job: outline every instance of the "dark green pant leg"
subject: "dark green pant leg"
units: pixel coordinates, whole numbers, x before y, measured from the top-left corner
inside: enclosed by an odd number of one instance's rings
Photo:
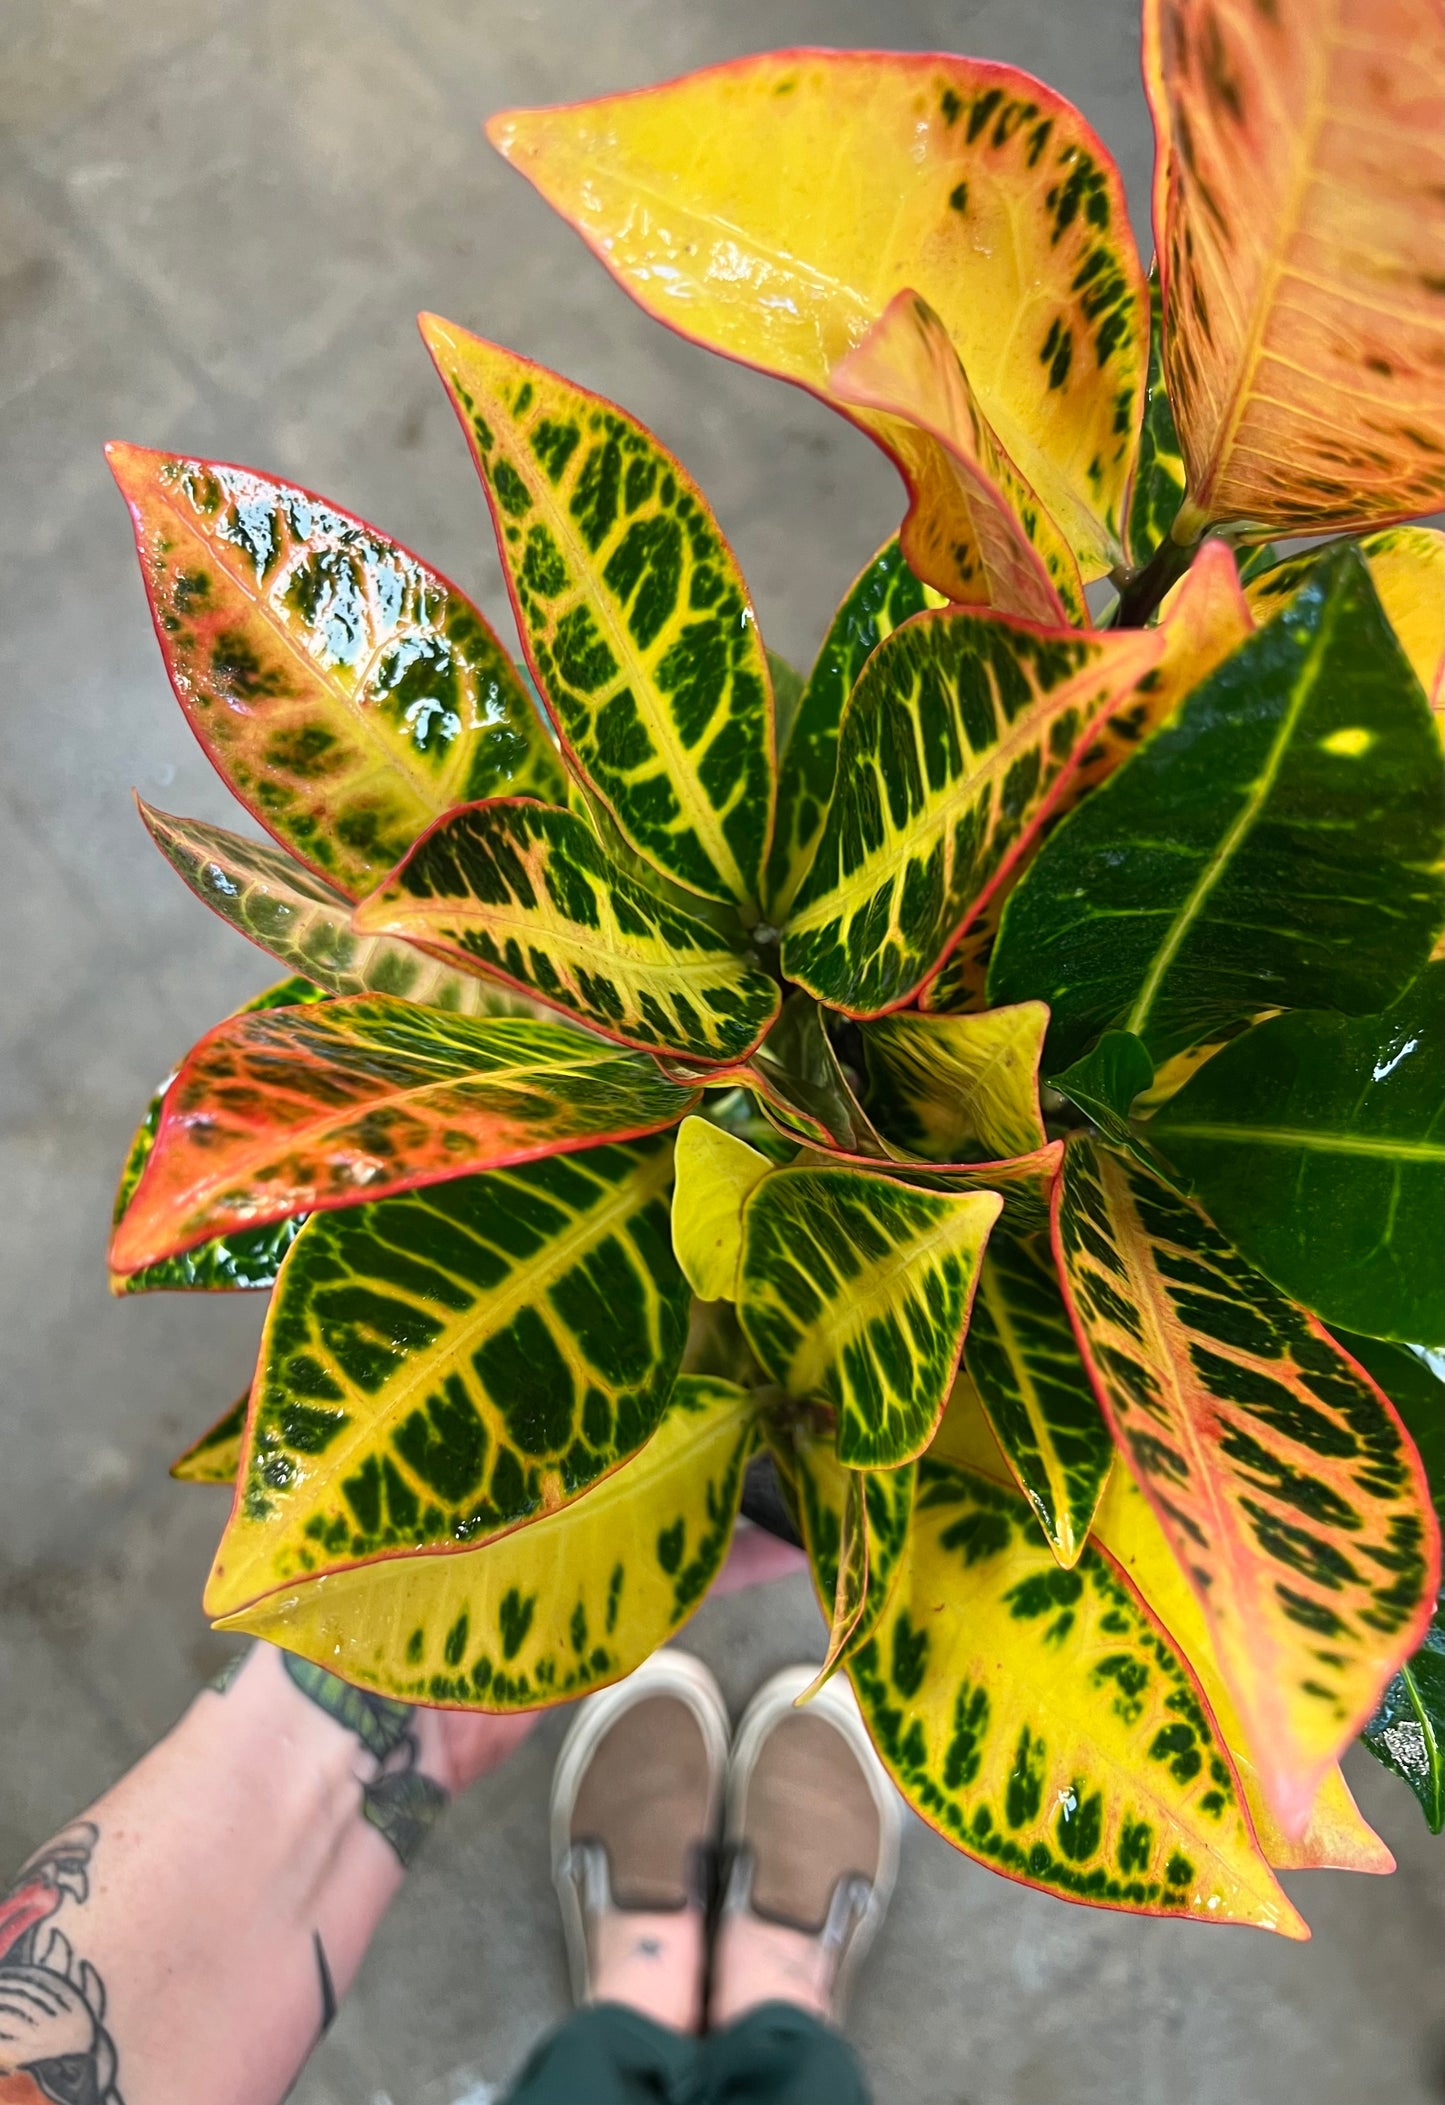
[[[841,2034],[795,2006],[778,2001],[762,2005],[731,2026],[701,2041],[699,2091],[706,2105],[869,2105],[869,2096],[856,2055]]]
[[[507,2105],[693,2105],[700,2097],[698,2070],[700,2042],[658,2025],[622,2005],[602,2004],[582,2008],[534,2050],[508,2097]]]

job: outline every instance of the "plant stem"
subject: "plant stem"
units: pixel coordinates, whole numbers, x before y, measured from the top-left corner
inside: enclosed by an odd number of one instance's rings
[[[1144,626],[1155,612],[1171,588],[1187,570],[1198,542],[1184,546],[1170,535],[1165,538],[1148,562],[1135,572],[1118,575],[1119,596],[1113,624],[1114,628],[1134,628]]]

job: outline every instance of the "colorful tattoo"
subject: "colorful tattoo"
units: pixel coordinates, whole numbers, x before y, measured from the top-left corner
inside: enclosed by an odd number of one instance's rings
[[[75,1821],[28,1859],[0,1904],[0,2098],[23,2105],[122,2105],[115,2046],[104,2024],[106,1992],[94,1967],[78,1958],[55,1918],[68,1902],[83,1907],[89,1892],[89,1864],[100,1835],[92,1821]]]
[[[360,1690],[310,1662],[284,1652],[280,1655],[289,1678],[308,1698],[355,1736],[377,1764],[375,1773],[362,1783],[362,1814],[384,1837],[405,1867],[449,1800],[443,1787],[416,1769],[418,1747],[410,1706]]]

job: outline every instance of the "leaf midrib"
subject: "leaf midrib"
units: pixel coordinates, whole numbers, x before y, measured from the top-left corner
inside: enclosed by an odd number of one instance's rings
[[[1256,1127],[1245,1124],[1171,1123],[1159,1130],[1168,1137],[1265,1145],[1329,1154],[1349,1155],[1428,1164],[1445,1162],[1445,1141],[1412,1141],[1370,1137],[1352,1133],[1277,1127]]]

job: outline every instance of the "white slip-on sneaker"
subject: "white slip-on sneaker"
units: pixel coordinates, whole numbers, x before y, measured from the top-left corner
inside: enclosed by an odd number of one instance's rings
[[[816,1676],[816,1666],[801,1665],[780,1670],[755,1695],[737,1729],[727,1775],[723,1836],[726,1877],[718,1935],[724,1936],[729,1918],[748,1913],[815,1938],[832,2015],[841,2016],[854,1976],[885,1915],[896,1878],[901,1819],[898,1795],[876,1754],[845,1676],[838,1672],[801,1710],[794,1705]]]
[[[630,1676],[584,1700],[563,1743],[554,1773],[550,1821],[553,1874],[561,1908],[574,2000],[588,2001],[595,1967],[598,1923],[608,1912],[665,1912],[706,1906],[708,1867],[717,1836],[731,1728],[721,1693],[709,1670],[690,1654],[663,1647]]]

